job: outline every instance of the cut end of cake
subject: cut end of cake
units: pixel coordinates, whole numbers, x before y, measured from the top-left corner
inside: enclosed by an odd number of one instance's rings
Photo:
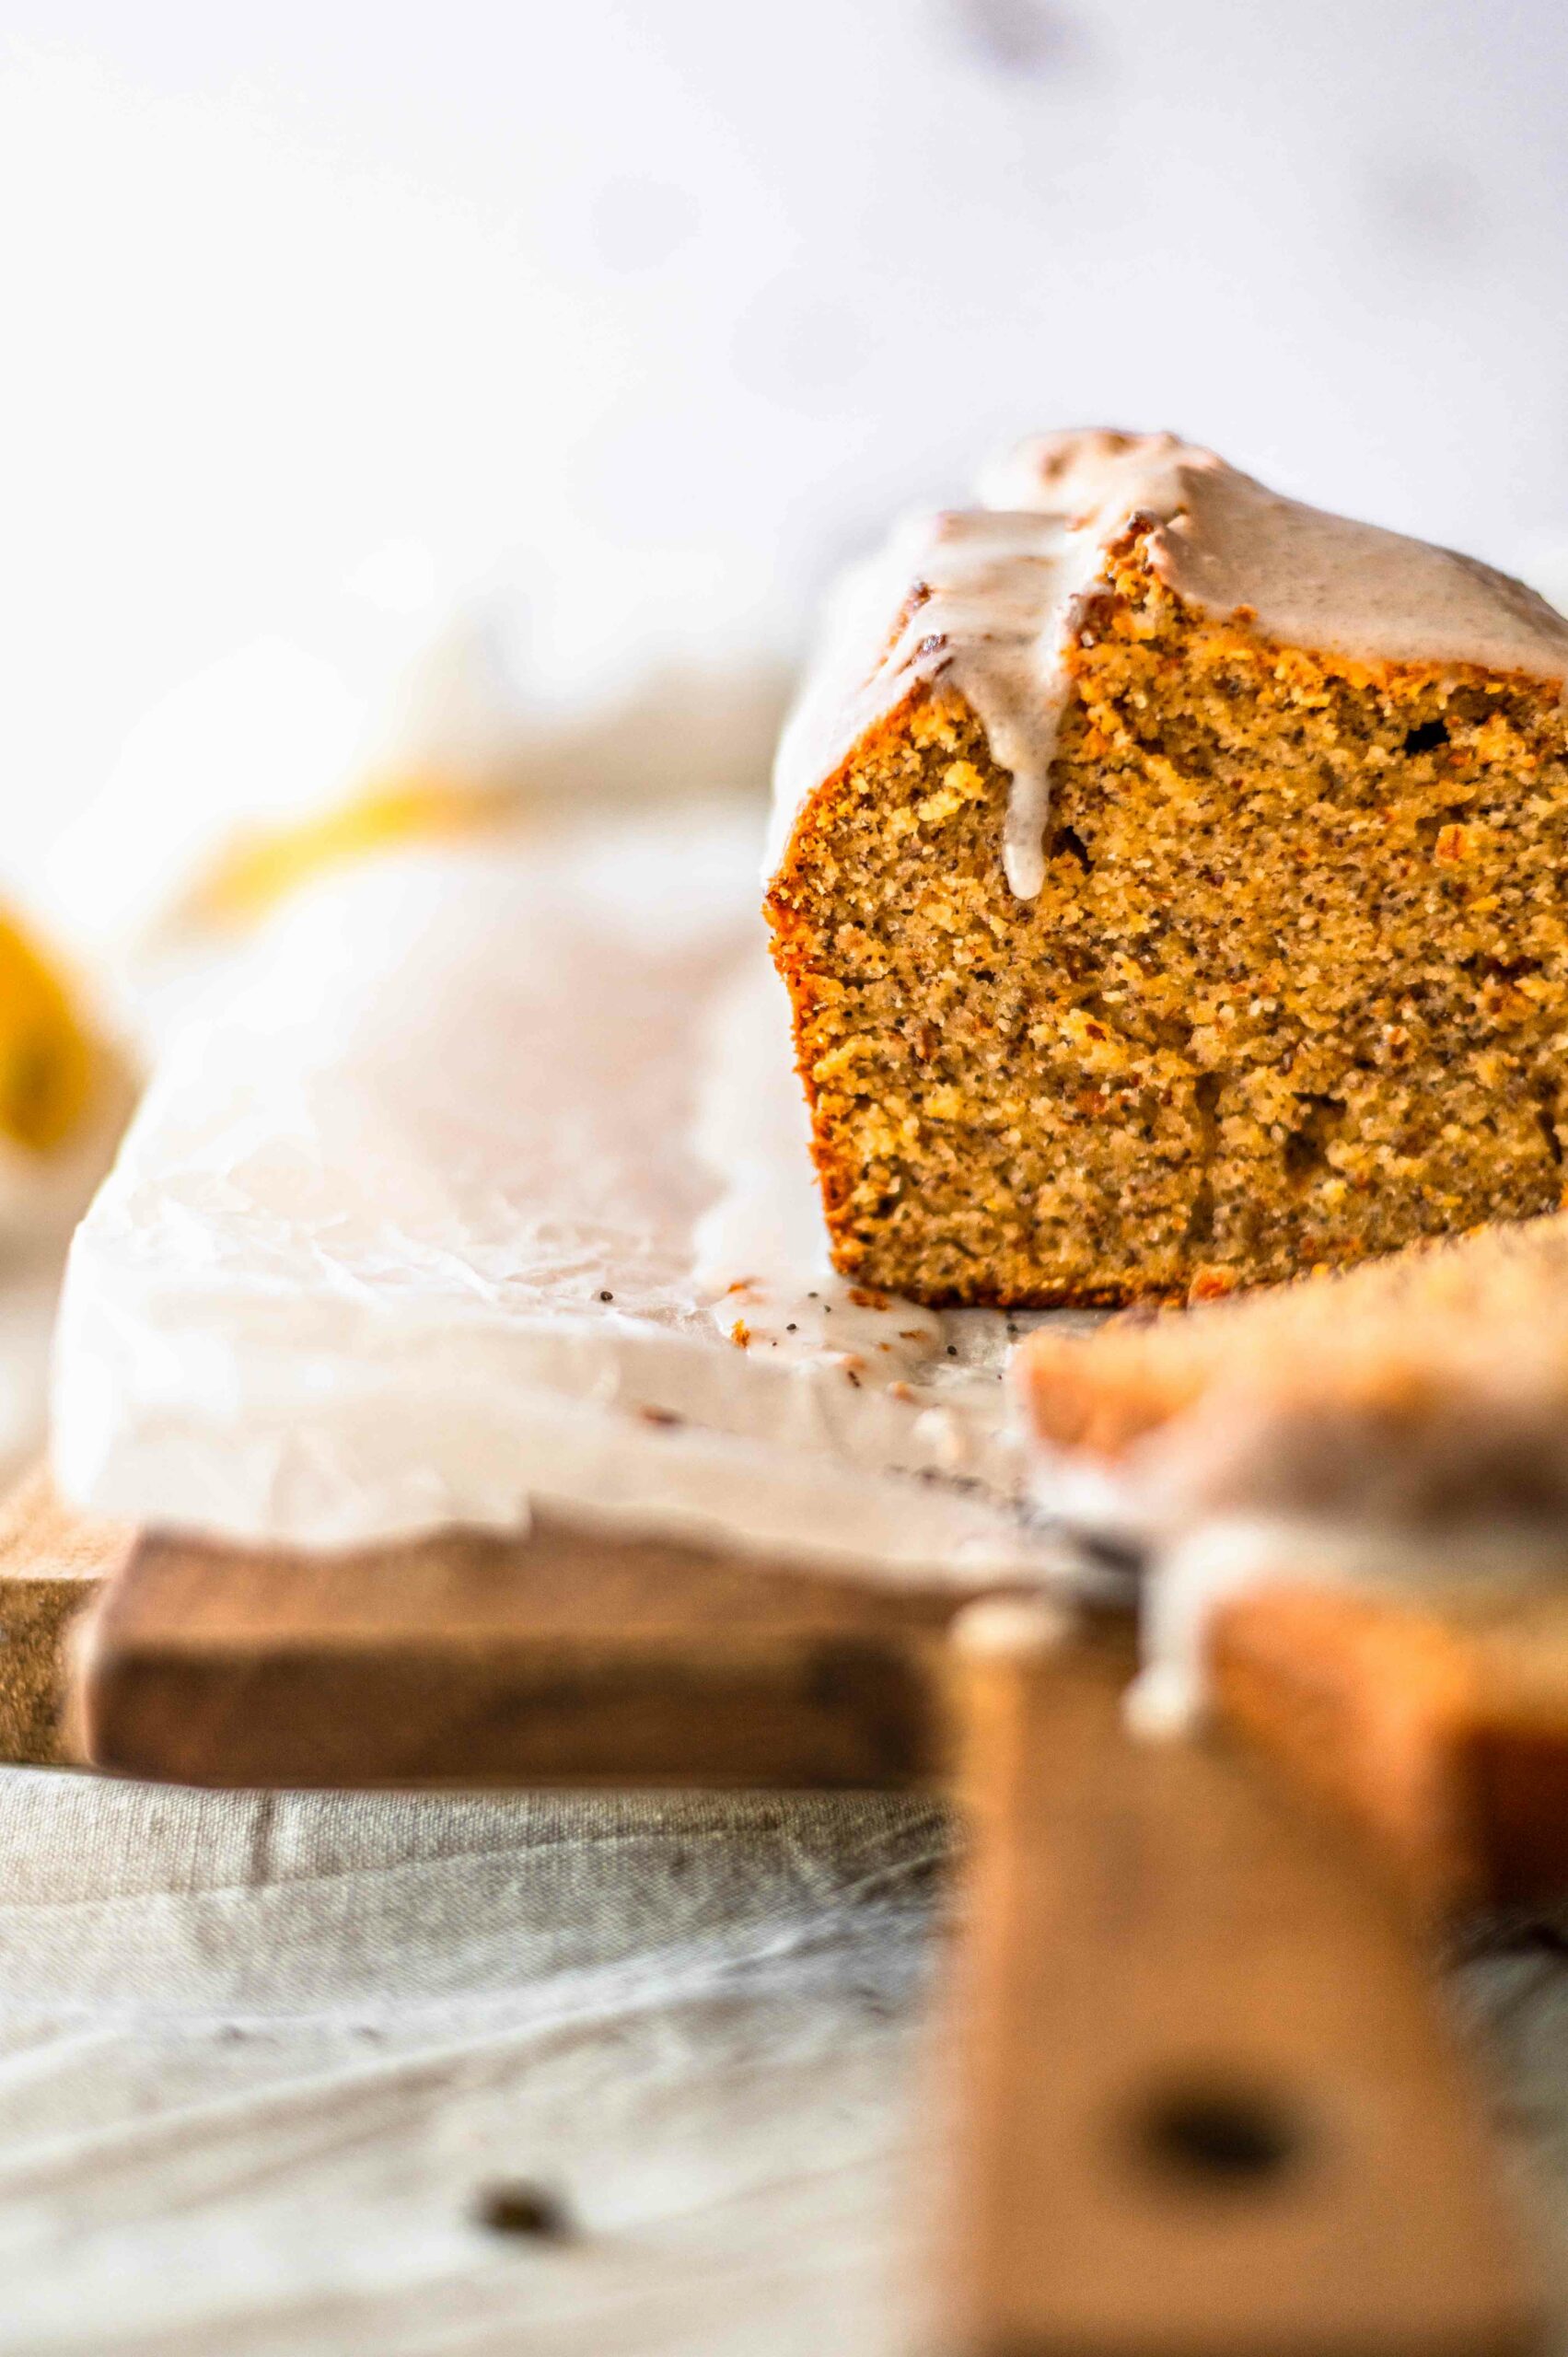
[[[789,988],[833,1259],[843,1274],[932,1303],[1117,1305],[1213,1295],[1559,1205],[1568,1116],[1557,1076],[1568,1022],[1568,933],[1560,882],[1568,851],[1568,625],[1482,566],[1291,505],[1183,445],[1120,437],[1090,458],[1157,504],[1123,514],[1110,496],[1086,519],[1020,512],[942,539],[867,645],[865,616],[838,701],[842,726],[791,740],[787,833],[767,898],[776,960]],[[1419,611],[1355,652],[1352,623],[1297,596],[1317,643],[1289,644],[1264,629],[1256,599],[1285,612],[1276,550],[1248,535],[1343,554],[1346,535],[1385,580],[1403,572],[1428,600],[1425,656]],[[1049,750],[1039,891],[1015,891],[1005,854],[1019,842],[1017,784]],[[1040,498],[1083,474],[1077,438],[1055,474],[1034,454]],[[1253,602],[1217,610],[1203,586],[1253,586]]]

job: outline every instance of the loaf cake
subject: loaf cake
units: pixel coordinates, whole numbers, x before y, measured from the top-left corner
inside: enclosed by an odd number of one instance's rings
[[[934,1304],[1104,1305],[1202,1297],[1559,1205],[1568,1113],[1559,1077],[1567,1034],[1568,623],[1528,589],[1474,560],[1294,504],[1173,436],[1086,432],[1028,444],[985,484],[985,505],[909,527],[841,596],[825,653],[781,745],[768,919],[792,1010],[833,1261],[846,1277]]]

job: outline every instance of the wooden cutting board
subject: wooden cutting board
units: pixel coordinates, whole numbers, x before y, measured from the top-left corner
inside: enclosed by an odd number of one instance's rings
[[[13,1513],[0,1593],[30,1597],[37,1629],[97,1585],[71,1649],[68,1747],[104,1769],[211,1783],[950,1785],[968,1829],[955,1959],[932,2063],[933,2173],[946,2187],[933,2231],[932,2300],[944,2351],[998,2357],[1479,2357],[1531,2347],[1531,2306],[1466,2077],[1434,2014],[1410,1902],[1421,1843],[1388,1846],[1376,1806],[1325,1808],[1296,1760],[1283,1779],[1224,1740],[1152,1748],[1127,1738],[1118,1703],[1132,1655],[1126,1625],[1069,1618],[1037,1599],[869,1585],[543,1523],[524,1541],[454,1536],[322,1561],[81,1528],[35,1487]],[[1465,1819],[1470,1868],[1482,1871],[1489,1828],[1475,1811]],[[1255,1707],[1247,1723],[1274,1760],[1293,1753]]]
[[[457,1533],[334,1557],[275,1554],[154,1538],[136,1545],[82,1632],[75,1692],[80,1749],[98,1765],[203,1783],[863,1786],[929,1782],[938,1771],[939,1732],[931,1700],[934,1662],[961,1597],[949,1589],[890,1589],[649,1539],[607,1538],[545,1516],[520,1540]]]

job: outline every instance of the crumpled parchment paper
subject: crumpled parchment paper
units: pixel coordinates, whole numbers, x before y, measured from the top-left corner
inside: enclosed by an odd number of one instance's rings
[[[333,1548],[391,1539],[448,1523],[518,1530],[535,1499],[587,1517],[865,1569],[982,1581],[1006,1570],[1057,1576],[1060,1556],[1017,1513],[1020,1481],[1000,1370],[1010,1329],[993,1312],[934,1317],[854,1306],[820,1265],[769,1273],[769,1297],[751,1299],[778,1209],[758,1174],[793,1153],[796,1230],[810,1182],[779,999],[763,966],[754,835],[747,822],[694,819],[408,852],[324,880],[281,913],[179,1032],[71,1255],[57,1343],[52,1455],[63,1492],[87,1509],[248,1542]],[[751,1051],[732,1019],[738,991],[772,1032]],[[841,1324],[785,1319],[790,1283]]]

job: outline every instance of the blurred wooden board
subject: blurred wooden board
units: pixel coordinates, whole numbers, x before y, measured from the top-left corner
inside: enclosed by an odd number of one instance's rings
[[[75,1755],[125,1772],[214,1783],[477,1782],[895,1784],[930,1779],[941,1766],[931,1666],[962,1593],[823,1575],[676,1545],[597,1534],[547,1520],[520,1540],[453,1534],[339,1557],[287,1556],[81,1525],[32,1482],[7,1516],[0,1584],[27,1642],[0,1650],[1,1739],[9,1757],[59,1757],[57,1637],[110,1570],[117,1577],[83,1629],[75,1684]],[[1365,1828],[1422,1915],[1568,1893],[1568,1598],[1551,1592],[1432,1608],[1362,1593],[1264,1588],[1229,1604],[1214,1624],[1215,1686],[1221,1713],[1300,1786]]]
[[[62,1509],[38,1472],[0,1510],[0,1758],[28,1762],[82,1757],[132,1772],[213,1782],[525,1781],[900,1783],[935,1773],[940,1747],[928,1692],[933,1650],[964,1597],[949,1590],[861,1583],[545,1524],[522,1541],[453,1535],[339,1558],[285,1557],[135,1534]],[[1408,1599],[1266,1588],[1225,1607],[1214,1632],[1220,1712],[1304,1788],[1366,1829],[1423,1914],[1568,1893],[1568,1599],[1548,1591],[1420,1610]],[[63,1639],[116,1573],[114,1595],[86,1626],[73,1686],[73,1724],[62,1735]]]
[[[1477,2106],[1440,2025],[1407,1914],[1352,1837],[1223,1743],[1132,1741],[1121,1716],[1121,1666],[1101,1649],[1031,1640],[1026,1608],[978,1606],[958,1624],[961,1801],[969,1832],[968,1932],[949,1991],[949,2044],[955,2061],[951,2346],[999,2357],[1038,2351],[1198,2357],[1505,2356],[1535,2346],[1532,2313]]]
[[[134,1538],[131,1529],[106,1522],[90,1521],[60,1506],[41,1469],[29,1476],[0,1505],[0,1761],[53,1765],[67,1757],[62,1724],[64,1679],[64,1646],[70,1627],[97,1596],[106,1579],[127,1561]]]
[[[865,1584],[545,1525],[524,1541],[454,1536],[339,1558],[281,1557],[135,1534],[62,1509],[40,1471],[0,1507],[0,1758],[30,1763],[81,1758],[135,1773],[215,1782],[523,1781],[900,1783],[934,1774],[940,1747],[927,1695],[932,1652],[964,1597],[950,1591]],[[1409,1599],[1268,1588],[1232,1602],[1214,1624],[1215,1683],[1220,1713],[1305,1788],[1366,1829],[1423,1915],[1557,1898],[1568,1891],[1568,1598],[1547,1591],[1419,1610]],[[116,1573],[115,1594],[87,1627],[65,1731],[64,1639]]]

